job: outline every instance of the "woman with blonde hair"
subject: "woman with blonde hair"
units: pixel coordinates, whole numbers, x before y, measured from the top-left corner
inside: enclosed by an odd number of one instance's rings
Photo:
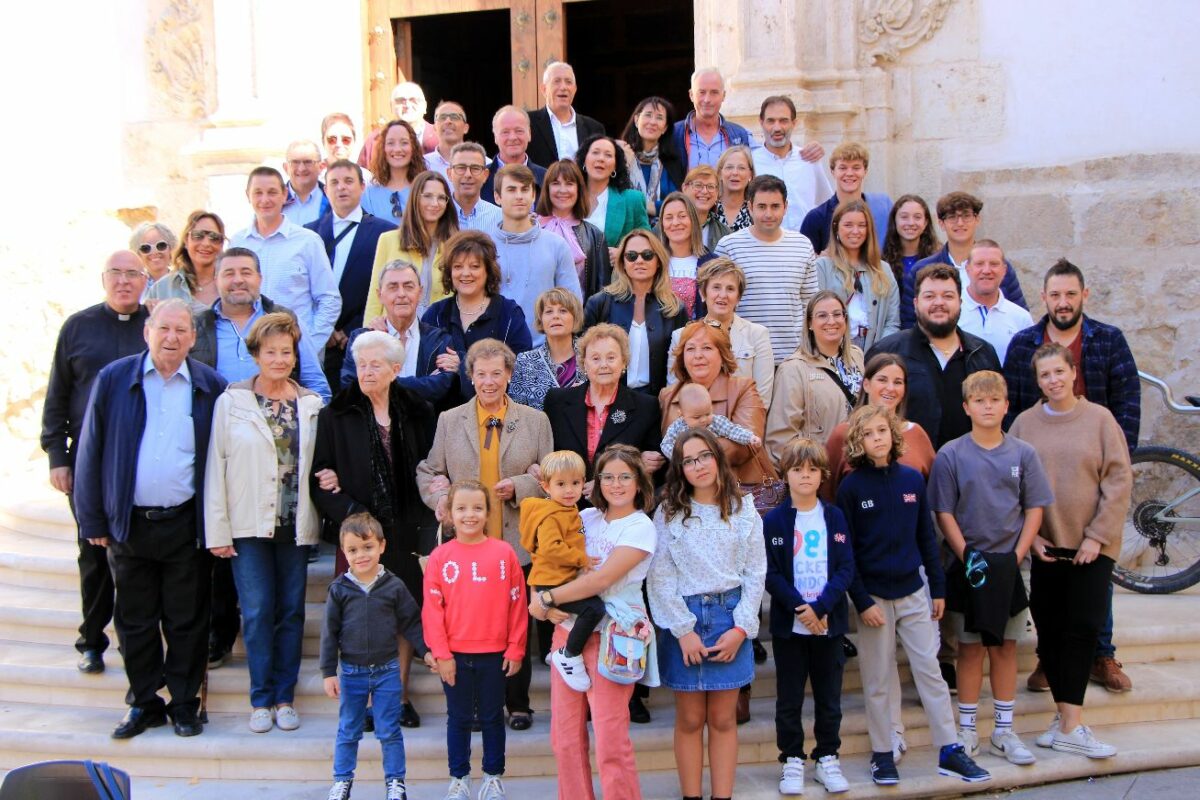
[[[746,188],[756,175],[751,150],[747,145],[736,145],[727,149],[721,154],[716,167],[720,185],[720,198],[715,205],[714,212],[731,233],[750,226],[752,221],[750,216]]]
[[[574,293],[562,287],[555,287],[542,293],[535,302],[534,330],[545,335],[545,341],[535,349],[518,352],[509,394],[517,402],[542,410],[548,390],[559,388],[569,388],[585,383],[587,379],[576,343],[583,324],[584,315],[582,305]]]
[[[584,327],[588,328],[600,322],[610,322],[622,328],[629,334],[630,346],[627,379],[627,386],[655,395],[666,385],[667,354],[672,332],[687,323],[685,307],[672,289],[667,266],[669,257],[660,240],[646,228],[637,228],[625,235],[617,247],[611,282],[600,292],[588,299],[584,314]]]
[[[162,222],[142,222],[133,232],[130,238],[130,249],[137,254],[147,273],[147,290],[168,273],[171,266],[171,251],[176,248],[178,241],[173,231]]]
[[[815,265],[819,289],[835,292],[847,306],[850,340],[865,353],[875,342],[899,331],[899,292],[890,266],[881,260],[871,212],[865,201],[854,199],[838,204],[832,216],[830,243],[825,253],[818,258]]]
[[[668,273],[672,287],[678,297],[684,302],[689,320],[696,317],[702,305],[698,292],[698,282],[700,267],[717,257],[704,244],[699,217],[694,204],[684,193],[676,191],[671,193],[662,201],[656,231],[670,256]]]
[[[219,296],[215,281],[215,264],[227,241],[224,223],[216,213],[198,209],[190,214],[181,233],[180,240],[172,259],[174,269],[153,285],[146,294],[147,304],[170,298],[181,298],[192,304],[194,312],[209,309]]]

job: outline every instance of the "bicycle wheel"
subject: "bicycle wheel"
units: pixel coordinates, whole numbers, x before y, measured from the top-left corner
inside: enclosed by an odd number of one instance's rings
[[[1113,580],[1122,587],[1142,593],[1161,594],[1179,591],[1200,582],[1200,459],[1186,452],[1167,447],[1150,446],[1137,448],[1132,456],[1134,479],[1130,509],[1125,525],[1121,560],[1113,570]]]

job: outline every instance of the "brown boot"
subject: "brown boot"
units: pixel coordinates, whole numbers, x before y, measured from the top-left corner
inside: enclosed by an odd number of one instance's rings
[[[1121,662],[1110,656],[1103,656],[1095,659],[1090,672],[1090,680],[1102,684],[1110,693],[1122,693],[1130,691],[1132,687],[1131,679],[1123,672]]]
[[[740,690],[737,700],[736,711],[736,722],[739,726],[749,721],[751,717],[750,710],[751,686],[747,685]]]
[[[1047,692],[1050,688],[1045,674],[1042,667],[1040,660],[1036,664],[1035,670],[1030,675],[1027,681],[1027,687],[1030,692]]]

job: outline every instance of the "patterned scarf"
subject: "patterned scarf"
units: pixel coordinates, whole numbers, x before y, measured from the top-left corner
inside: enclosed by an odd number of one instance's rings
[[[542,228],[556,234],[566,242],[576,268],[581,274],[585,263],[586,257],[582,250],[575,233],[574,228],[579,225],[579,221],[573,217],[561,217],[554,215],[546,216],[538,214],[537,219]]]

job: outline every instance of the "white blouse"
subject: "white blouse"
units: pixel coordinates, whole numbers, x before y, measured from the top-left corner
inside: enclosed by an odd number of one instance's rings
[[[630,360],[627,376],[627,383],[630,388],[637,388],[647,385],[650,381],[650,357],[647,330],[645,323],[639,323],[633,320],[629,332]]]

